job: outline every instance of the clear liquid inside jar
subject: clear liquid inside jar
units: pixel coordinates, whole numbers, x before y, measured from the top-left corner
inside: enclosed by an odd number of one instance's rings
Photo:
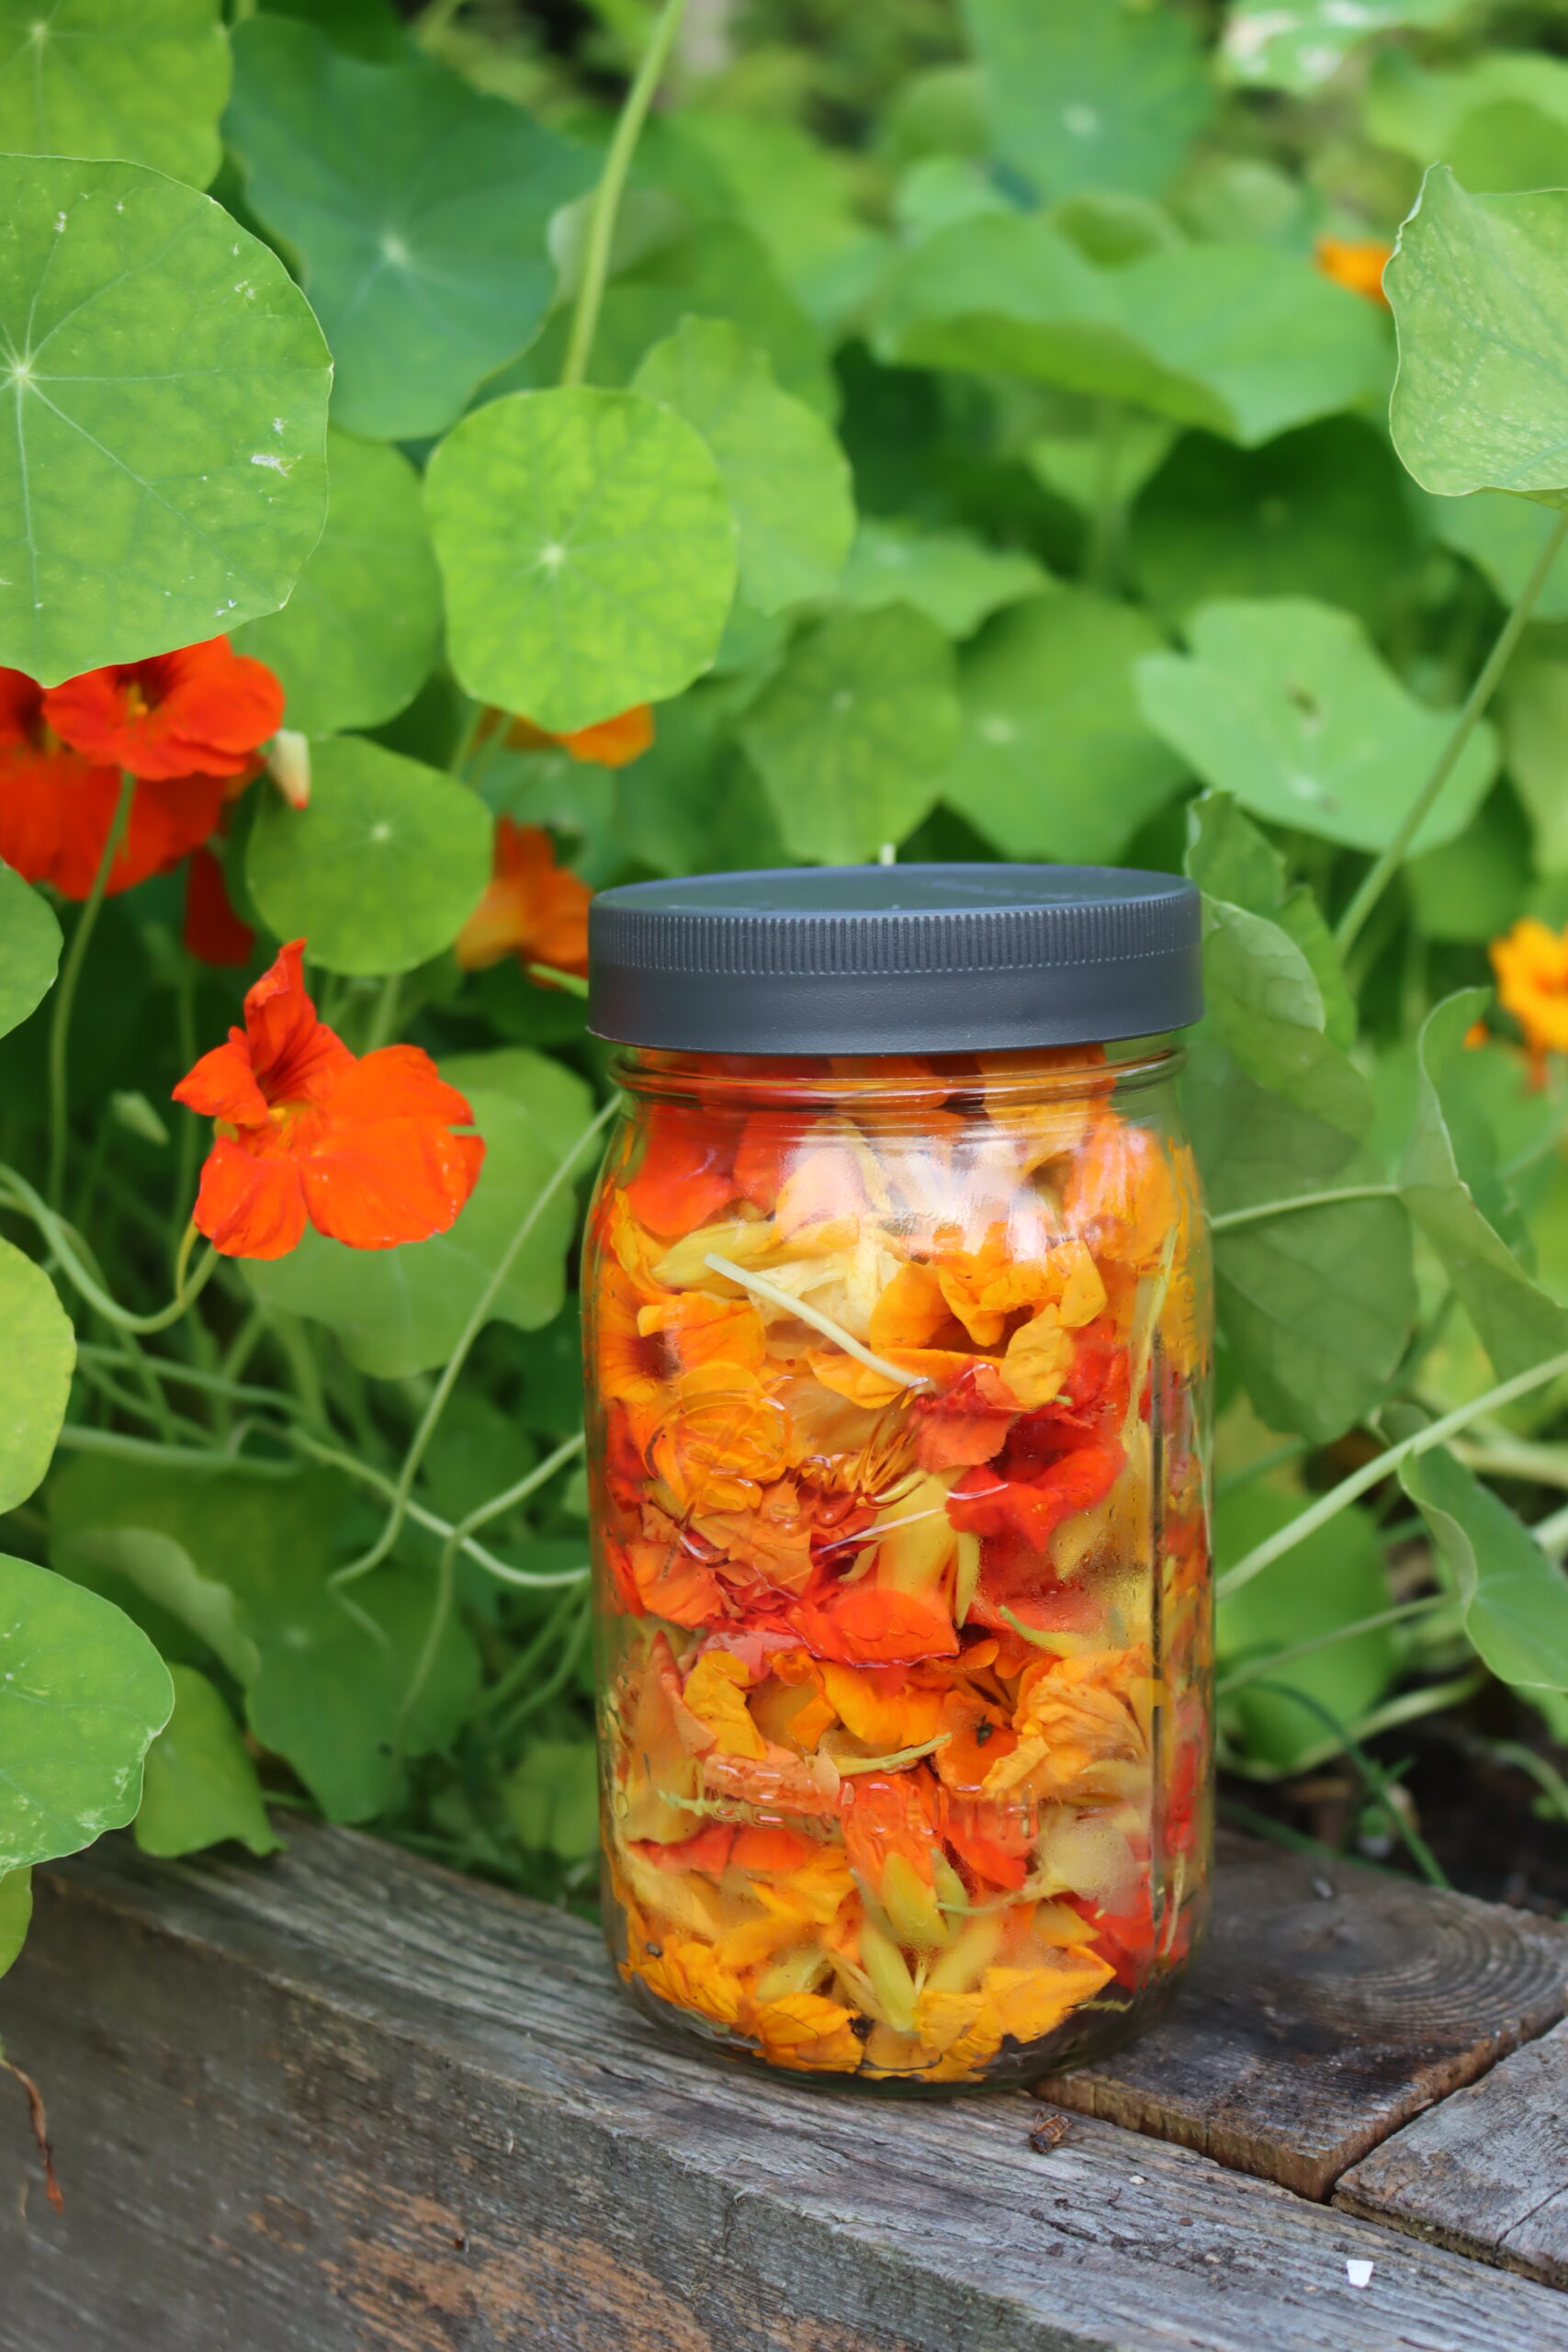
[[[1114,2046],[1156,2011],[1201,1930],[1211,1832],[1211,1618],[1207,1504],[1211,1306],[1204,1220],[1171,1085],[1179,1054],[1088,1047],[988,1055],[823,1061],[635,1052],[616,1064],[627,1105],[592,1206],[585,1268],[607,1937],[628,1993],[649,2015],[711,2046],[803,2075],[900,2091],[1025,2080]]]

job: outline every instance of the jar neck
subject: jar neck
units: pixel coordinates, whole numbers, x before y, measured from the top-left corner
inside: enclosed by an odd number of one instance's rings
[[[740,1057],[623,1047],[611,1058],[611,1076],[627,1095],[649,1100],[690,1100],[750,1106],[840,1109],[855,1102],[881,1110],[934,1110],[984,1100],[988,1106],[1139,1090],[1170,1082],[1186,1060],[1180,1045],[1165,1039],[1111,1046],[1082,1045],[1003,1052],[905,1057]]]

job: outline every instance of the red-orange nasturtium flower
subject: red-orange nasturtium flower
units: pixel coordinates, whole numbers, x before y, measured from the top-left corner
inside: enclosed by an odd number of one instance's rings
[[[1490,945],[1490,956],[1497,980],[1499,1001],[1520,1023],[1537,1084],[1544,1078],[1546,1054],[1550,1051],[1568,1052],[1568,928],[1558,933],[1536,917],[1525,917]]]
[[[317,1016],[301,979],[302,940],[286,945],[244,999],[245,1026],[202,1057],[174,1091],[175,1099],[217,1122],[217,1136],[201,1174],[195,1226],[224,1254],[261,1259],[282,1257],[299,1241],[308,1221],[322,1233],[357,1249],[381,1249],[428,1238],[449,1229],[478,1182],[486,1147],[477,1135],[452,1132],[473,1124],[469,1105],[420,1048],[395,1045],[357,1058]]]
[[[32,679],[15,670],[0,669],[0,858],[30,882],[49,883],[68,899],[85,900],[93,886],[120,798],[121,771],[64,745],[48,720],[48,695]],[[222,806],[227,780],[220,776],[183,775],[172,780],[138,783],[132,796],[126,830],[107,880],[109,893],[122,892],[177,861],[212,833]]]
[[[1383,272],[1393,250],[1388,243],[1375,239],[1348,239],[1325,234],[1316,239],[1314,259],[1318,271],[1341,287],[1385,308],[1389,306],[1382,286]]]
[[[455,944],[458,966],[467,970],[481,969],[514,953],[525,966],[540,964],[581,976],[587,967],[587,913],[591,893],[581,878],[557,866],[549,835],[540,828],[521,826],[503,815],[496,827],[494,869],[491,883]]]
[[[220,638],[134,663],[114,665],[83,673],[47,692],[43,717],[63,742],[95,761],[148,780],[170,780],[192,775],[243,776],[253,771],[254,752],[280,726],[285,700],[281,683],[263,662],[233,653],[226,638]]]
[[[570,733],[557,733],[542,729],[526,717],[517,716],[509,724],[505,740],[512,748],[532,750],[554,746],[565,749],[574,760],[615,769],[630,764],[651,746],[656,733],[651,707],[641,703],[612,718]]]

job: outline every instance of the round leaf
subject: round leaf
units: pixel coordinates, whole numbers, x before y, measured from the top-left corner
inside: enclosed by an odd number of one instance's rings
[[[0,1355],[0,1511],[11,1510],[36,1489],[47,1471],[63,1419],[75,1360],[75,1333],[51,1279],[42,1270],[8,1241],[0,1241],[0,1330],[6,1334]]]
[[[135,1842],[144,1852],[160,1857],[182,1856],[234,1838],[260,1858],[279,1849],[281,1842],[270,1828],[254,1765],[230,1709],[208,1678],[193,1667],[171,1668],[175,1696],[174,1713],[147,1753],[141,1804],[134,1821]]]
[[[407,972],[450,945],[482,895],[491,872],[492,823],[485,804],[450,777],[361,738],[344,736],[315,746],[310,803],[298,811],[269,793],[259,807],[247,854],[246,880],[256,909],[278,938],[305,937],[311,960],[328,970],[359,977]]]
[[[288,698],[287,725],[310,736],[379,725],[404,708],[429,675],[439,651],[441,615],[440,583],[429,541],[418,476],[399,451],[333,431],[328,435],[329,504],[324,532],[284,609],[235,633],[235,649],[267,662],[280,677]]]
[[[862,523],[838,590],[839,600],[863,611],[900,602],[926,614],[946,635],[966,639],[991,612],[1035,594],[1050,584],[1044,568],[1022,550],[993,548],[964,531],[923,532],[877,518]]]
[[[1536,497],[1550,505],[1568,502],[1568,388],[1561,365],[1568,322],[1568,188],[1492,196],[1470,196],[1446,165],[1428,170],[1416,207],[1404,225],[1384,282],[1398,332],[1400,357],[1390,422],[1398,454],[1419,483],[1443,496],[1497,487]]]
[[[639,394],[578,389],[509,395],[466,417],[434,455],[427,477],[429,513],[446,589],[451,659],[464,686],[477,697],[527,716],[554,733],[574,730],[640,702],[672,698],[714,662],[736,586],[735,526],[714,458],[694,427]]]
[[[325,503],[324,439],[330,366],[319,327],[280,261],[204,196],[134,164],[0,157],[0,332],[7,356],[0,379],[7,419],[0,446],[0,662],[51,684],[87,669],[205,639],[283,604],[320,533]]]
[[[1325,420],[1247,452],[1203,435],[1187,435],[1140,499],[1132,516],[1127,566],[1147,599],[1175,621],[1216,598],[1304,594],[1348,608],[1376,627],[1414,567],[1416,541],[1405,480],[1382,435],[1356,417]]]
[[[1554,513],[1531,500],[1503,492],[1481,491],[1465,496],[1428,498],[1425,514],[1441,541],[1477,564],[1503,605],[1514,605],[1537,565],[1556,523]],[[1539,621],[1568,620],[1568,550],[1558,551],[1535,602],[1533,618]]]
[[[1349,53],[1378,32],[1403,27],[1438,26],[1459,14],[1463,0],[1232,0],[1221,52],[1234,80],[1249,86],[1274,87],[1303,96],[1314,91],[1336,74]]]
[[[469,1089],[468,1099],[488,1150],[475,1192],[448,1234],[384,1250],[355,1250],[309,1231],[295,1250],[277,1261],[246,1263],[245,1275],[262,1304],[327,1323],[358,1368],[380,1378],[400,1378],[444,1364],[531,1204],[556,1171],[561,1153],[543,1139],[542,1128],[559,1108],[541,1098],[538,1109],[506,1092]],[[541,1328],[558,1312],[565,1294],[565,1256],[577,1214],[570,1186],[562,1185],[539,1216],[495,1297],[493,1315],[525,1330]]]
[[[1213,604],[1198,614],[1190,630],[1190,655],[1151,654],[1137,665],[1140,699],[1146,718],[1207,782],[1266,820],[1371,852],[1385,846],[1421,790],[1450,732],[1453,718],[1417,702],[1377,657],[1352,616],[1301,598]],[[1479,725],[1415,838],[1413,852],[1430,848],[1461,831],[1484,795],[1497,765],[1495,737]]]
[[[30,1015],[53,984],[62,947],[60,924],[48,903],[9,867],[0,864],[0,1035],[4,1035]]]
[[[122,1826],[134,1817],[141,1798],[142,1760],[152,1738],[167,1721],[174,1702],[169,1673],[144,1634],[111,1604],[47,1570],[8,1555],[0,1555],[0,1872],[77,1851],[107,1829]]]
[[[205,188],[216,173],[223,153],[218,128],[231,85],[230,54],[217,0],[136,0],[132,16],[125,0],[0,0],[0,148],[8,153],[125,159]]]
[[[460,413],[478,381],[524,348],[536,334],[554,293],[555,275],[545,246],[548,216],[590,185],[594,161],[502,99],[484,95],[424,58],[386,66],[338,54],[314,28],[265,14],[242,24],[235,36],[236,87],[227,129],[248,173],[248,195],[260,217],[301,255],[304,284],[331,341],[337,365],[333,416],[352,432],[397,439],[441,432]]]
[[[964,0],[964,13],[984,72],[987,110],[998,155],[1048,196],[1084,188],[1110,188],[1158,196],[1214,109],[1215,95],[1195,29],[1176,8],[1062,0]]]
[[[1024,603],[999,616],[964,656],[959,673],[962,729],[951,766],[942,784],[942,797],[1009,857],[1093,863],[1114,856],[1139,823],[1168,799],[1181,777],[1181,766],[1140,715],[1134,684],[1134,663],[1163,642],[1152,623],[1134,610],[1081,591],[1065,591]]]
[[[1261,1667],[1271,1655],[1356,1624],[1388,1608],[1390,1595],[1383,1544],[1372,1515],[1354,1505],[1257,1577],[1220,1608],[1215,1644],[1221,1667]],[[1231,1702],[1246,1747],[1258,1759],[1288,1771],[1324,1750],[1332,1736],[1318,1707],[1351,1725],[1383,1694],[1393,1678],[1399,1657],[1392,1629],[1384,1626],[1331,1644],[1258,1676],[1257,1686],[1244,1686]],[[1303,1508],[1302,1499],[1256,1484],[1222,1500],[1215,1512],[1215,1545],[1219,1559],[1231,1564],[1291,1522]]]
[[[31,1873],[29,1870],[7,1871],[0,1879],[0,1976],[5,1973],[19,1955],[30,1924],[32,1910]]]
[[[931,807],[956,740],[959,718],[952,647],[931,622],[907,605],[833,618],[797,641],[787,662],[753,706],[741,730],[744,746],[761,775],[790,854],[811,862],[840,863],[875,857],[884,842],[901,841]]]
[[[850,467],[830,428],[814,411],[778,388],[766,355],[727,321],[690,319],[647,356],[634,380],[634,389],[685,418],[702,435],[716,461],[737,521],[740,590],[751,607],[767,615],[831,590],[843,568],[855,526]]]

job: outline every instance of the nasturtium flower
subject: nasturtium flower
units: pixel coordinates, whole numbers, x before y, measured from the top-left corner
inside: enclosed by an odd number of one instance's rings
[[[355,1248],[381,1250],[449,1230],[478,1182],[486,1147],[477,1135],[453,1131],[473,1125],[470,1106],[420,1048],[394,1045],[358,1058],[318,1017],[302,982],[303,941],[288,944],[244,999],[244,1028],[231,1028],[228,1042],[205,1055],[174,1091],[175,1099],[217,1122],[217,1137],[202,1170],[195,1226],[222,1254],[261,1259],[282,1257],[298,1243],[308,1222],[323,1234]]]
[[[43,697],[43,718],[62,741],[96,762],[149,780],[166,781],[191,775],[244,777],[254,770],[255,751],[276,730],[284,713],[284,689],[271,670],[253,658],[233,654],[227,639],[222,637],[150,659],[86,672],[48,691]]]
[[[1568,929],[1556,933],[1536,917],[1524,917],[1489,947],[1502,1007],[1515,1017],[1523,1032],[1537,1081],[1543,1076],[1548,1051],[1568,1052]]]
[[[97,874],[120,801],[121,769],[63,743],[48,715],[49,697],[38,684],[19,671],[0,668],[0,857],[30,883],[48,883],[70,899],[86,899]],[[137,782],[132,795],[126,828],[107,876],[108,893],[124,891],[170,865],[211,836],[222,808],[227,781],[220,775],[185,773],[164,780]]]
[[[454,945],[458,966],[467,970],[485,968],[513,953],[525,966],[538,964],[581,976],[587,968],[587,912],[591,893],[581,878],[557,866],[549,835],[540,828],[519,825],[504,815],[497,821],[493,878]]]
[[[1314,246],[1314,264],[1319,272],[1341,287],[1383,307],[1389,307],[1382,285],[1383,272],[1393,252],[1392,244],[1378,239],[1347,239],[1326,234],[1319,236]]]
[[[509,725],[505,741],[512,748],[530,750],[556,747],[565,749],[573,760],[615,769],[630,764],[651,746],[656,733],[650,707],[641,703],[618,715],[573,732],[556,733],[544,729],[525,717],[515,717]]]

